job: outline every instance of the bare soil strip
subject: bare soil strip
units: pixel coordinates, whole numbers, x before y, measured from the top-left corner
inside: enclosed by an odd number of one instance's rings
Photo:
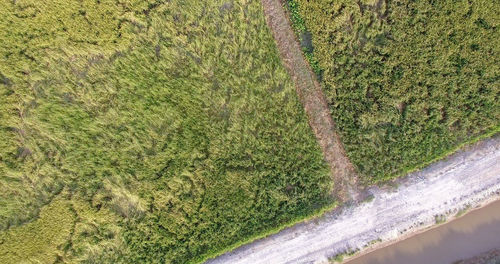
[[[366,191],[373,195],[373,200],[330,213],[319,219],[300,224],[276,234],[249,244],[209,261],[210,264],[229,263],[234,264],[249,263],[253,264],[264,263],[327,263],[329,258],[347,251],[361,249],[365,252],[397,241],[436,225],[436,216],[440,219],[452,219],[463,209],[479,207],[500,198],[500,135],[478,143],[422,170],[411,174],[404,179],[397,181],[397,186],[372,187]],[[373,246],[369,246],[375,241],[380,241]]]
[[[320,86],[316,78],[309,65],[305,59],[287,16],[284,11],[280,0],[262,0],[266,21],[272,33],[277,45],[283,62],[295,84],[297,93],[303,105],[308,116],[309,123],[322,149],[324,157],[330,167],[335,188],[334,193],[341,202],[345,202],[358,199],[357,180],[356,174],[353,166],[346,155],[343,146],[339,137],[335,131],[335,125],[332,119],[327,102]]]

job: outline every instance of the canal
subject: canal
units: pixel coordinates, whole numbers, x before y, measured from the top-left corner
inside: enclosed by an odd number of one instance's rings
[[[459,218],[396,243],[361,256],[345,263],[349,264],[423,264],[449,264],[457,261],[475,256],[495,248],[500,248],[500,201],[496,201],[480,209],[475,210]]]

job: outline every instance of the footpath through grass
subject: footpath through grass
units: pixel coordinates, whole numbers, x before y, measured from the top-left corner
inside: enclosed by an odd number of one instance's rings
[[[310,215],[330,204],[330,175],[289,77],[283,67],[271,35],[265,23],[260,1],[184,0],[160,1],[16,1],[0,0],[0,218],[2,263],[49,261],[95,263],[181,263],[198,262],[227,248]],[[60,221],[56,229],[53,221]]]
[[[454,1],[363,0],[359,1],[347,0],[329,1],[288,0],[291,17],[307,55],[320,78],[331,108],[331,112],[351,162],[356,165],[365,183],[372,183],[397,177],[447,155],[463,145],[500,131],[500,19],[500,5],[490,0]]]

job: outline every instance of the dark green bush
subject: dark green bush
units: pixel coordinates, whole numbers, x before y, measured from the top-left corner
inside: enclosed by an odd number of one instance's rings
[[[327,95],[333,116],[349,157],[358,169],[366,183],[372,183],[402,175],[448,154],[463,144],[499,131],[500,119],[499,79],[500,73],[500,37],[498,29],[499,5],[487,0],[460,1],[392,0],[339,1],[323,0],[290,0],[292,19],[297,28],[305,28],[312,33],[313,52],[322,72],[322,84]]]

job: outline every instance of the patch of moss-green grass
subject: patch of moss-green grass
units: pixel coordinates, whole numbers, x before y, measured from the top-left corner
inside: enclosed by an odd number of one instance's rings
[[[0,1],[0,58],[0,116],[0,228],[6,232],[28,225],[45,205],[51,206],[55,198],[63,192],[72,202],[77,219],[71,236],[61,249],[61,262],[136,263],[187,263],[200,262],[225,250],[313,215],[332,205],[330,175],[289,76],[283,66],[264,18],[260,1],[197,1],[193,0],[153,1]],[[41,243],[40,237],[33,237],[33,243]],[[53,249],[57,243],[49,243]]]
[[[42,208],[38,218],[21,226],[14,227],[6,231],[0,231],[0,262],[5,264],[12,263],[53,263],[63,254],[60,247],[66,242],[68,238],[76,216],[71,212],[69,202],[62,200],[57,200]]]

